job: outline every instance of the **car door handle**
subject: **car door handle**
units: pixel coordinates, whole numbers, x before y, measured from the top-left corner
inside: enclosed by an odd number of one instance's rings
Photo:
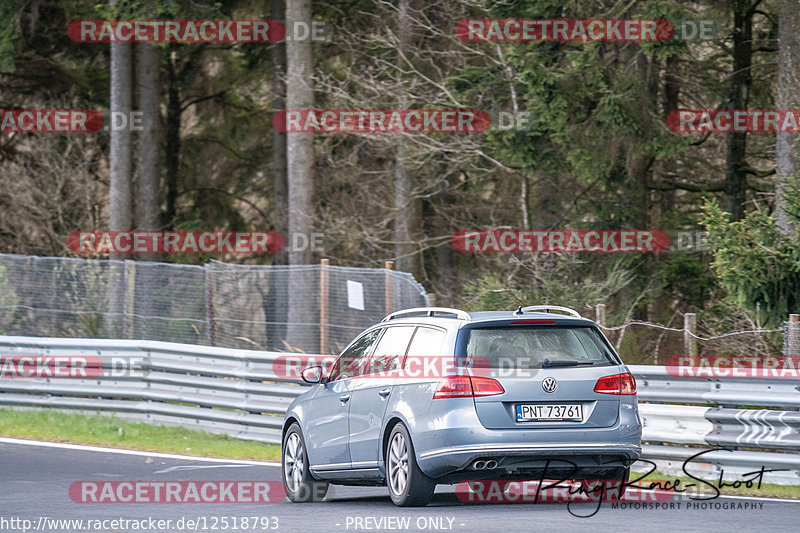
[[[378,395],[379,394],[382,398],[384,398],[388,397],[391,392],[391,389],[386,389],[379,391]]]
[[[350,400],[351,396],[348,394],[344,395],[339,397],[340,401],[344,404],[348,402]]]

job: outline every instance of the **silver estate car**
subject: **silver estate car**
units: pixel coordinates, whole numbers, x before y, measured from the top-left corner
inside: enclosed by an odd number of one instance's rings
[[[387,485],[392,501],[398,506],[423,506],[430,502],[436,485],[483,479],[518,479],[581,480],[587,484],[602,480],[626,480],[631,464],[640,456],[642,427],[638,412],[635,380],[595,322],[581,317],[575,310],[554,306],[532,306],[504,312],[468,312],[446,308],[419,308],[396,312],[363,332],[344,350],[331,368],[309,367],[301,372],[304,380],[315,385],[296,399],[286,411],[282,434],[282,478],[289,500],[298,502],[322,500],[330,484],[353,485]]]

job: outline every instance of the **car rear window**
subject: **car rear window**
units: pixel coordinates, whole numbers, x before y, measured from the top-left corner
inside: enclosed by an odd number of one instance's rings
[[[617,364],[615,358],[596,329],[589,326],[506,326],[494,327],[464,328],[461,333],[466,337],[459,344],[462,354],[475,361],[476,366],[489,366],[493,368],[512,368],[523,369],[547,366],[596,366]]]

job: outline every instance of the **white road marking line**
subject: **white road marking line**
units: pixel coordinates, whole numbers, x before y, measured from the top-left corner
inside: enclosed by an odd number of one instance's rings
[[[11,438],[5,437],[0,437],[0,444],[14,444],[84,451],[108,453],[149,457],[197,461],[204,462],[223,463],[245,465],[281,466],[279,462],[273,462],[219,458],[199,457],[194,456],[137,450],[122,449],[66,443],[62,443]]]
[[[765,497],[749,496],[727,495],[719,495],[719,498],[735,499],[750,500],[762,501],[767,502],[779,502],[796,503],[800,503],[800,500],[796,499],[778,498]],[[714,501],[712,500],[704,500],[707,501]]]
[[[241,464],[225,464],[223,465],[213,465],[209,466],[195,465],[185,465],[168,467],[168,468],[154,472],[154,474],[168,473],[173,471],[186,470],[204,469],[225,468],[234,468],[251,467],[255,465]]]

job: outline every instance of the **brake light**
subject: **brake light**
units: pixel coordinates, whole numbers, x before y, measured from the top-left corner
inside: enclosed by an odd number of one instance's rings
[[[463,376],[449,376],[441,380],[434,395],[433,399],[475,397],[503,394],[505,390],[497,380],[491,378]]]
[[[471,377],[473,390],[475,397],[496,395],[505,393],[505,391],[501,384],[495,379],[483,377]]]
[[[623,373],[614,375],[602,377],[598,379],[594,388],[594,392],[606,394],[621,395],[636,395],[636,384],[633,375],[629,373]]]
[[[557,323],[553,320],[515,320],[510,322],[510,325],[554,325]]]

